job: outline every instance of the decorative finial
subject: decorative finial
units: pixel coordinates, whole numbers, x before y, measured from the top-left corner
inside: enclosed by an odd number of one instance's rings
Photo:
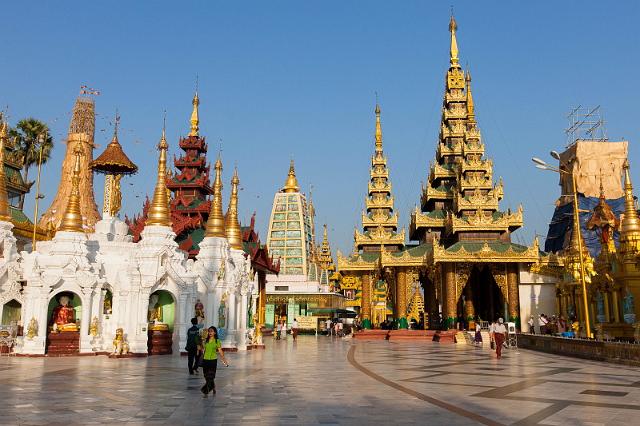
[[[458,50],[457,40],[456,36],[457,26],[452,10],[449,26],[449,30],[451,34],[450,49],[450,63],[452,67],[459,67]]]
[[[7,222],[11,222],[11,215],[6,184],[6,175],[4,166],[5,152],[5,147],[8,141],[8,123],[2,119],[2,115],[0,112],[0,221]]]
[[[381,152],[383,148],[382,145],[382,138],[381,121],[380,117],[381,113],[381,111],[380,107],[378,103],[376,103],[375,113],[376,117],[375,132],[375,147],[376,151],[380,151]]]
[[[192,102],[193,108],[190,121],[191,125],[191,129],[189,135],[190,136],[199,136],[199,115],[198,108],[199,104],[198,89],[197,90],[198,83],[196,77],[196,90]]]
[[[242,240],[241,229],[238,217],[238,189],[239,181],[237,167],[231,180],[231,195],[229,205],[225,219],[225,234],[229,244],[232,249],[242,250]]]
[[[223,208],[222,191],[223,187],[222,180],[222,171],[223,169],[220,152],[218,152],[218,156],[214,166],[215,172],[215,176],[213,186],[214,191],[213,196],[210,213],[206,224],[205,237],[225,237],[225,218],[223,212]]]
[[[168,144],[166,138],[166,111],[163,123],[162,136],[158,146],[159,154],[159,158],[157,172],[157,180],[152,201],[149,210],[146,225],[157,226],[172,226],[169,209],[169,197],[166,186],[167,175],[166,170]]]
[[[475,123],[475,110],[474,103],[472,95],[471,86],[471,75],[470,71],[467,71],[466,76],[466,99],[467,113],[467,117],[470,122]]]
[[[295,160],[291,159],[290,166],[286,182],[282,192],[288,193],[292,193],[299,192],[299,187],[296,176],[295,171],[294,161]]]
[[[75,156],[75,162],[72,177],[72,185],[71,192],[66,209],[57,231],[70,232],[83,232],[83,223],[80,206],[80,192],[79,187],[81,166],[80,168],[81,158],[84,155],[82,149],[76,147],[73,152]]]
[[[635,205],[633,193],[633,188],[630,175],[630,167],[628,159],[625,159],[623,166],[625,177],[624,191],[625,203],[624,217],[621,223],[620,230],[620,241],[633,239],[636,244],[640,243],[640,220]]]
[[[599,173],[600,183],[600,198],[604,200],[605,199],[605,193],[603,183],[603,178],[602,169],[600,169],[600,175]]]

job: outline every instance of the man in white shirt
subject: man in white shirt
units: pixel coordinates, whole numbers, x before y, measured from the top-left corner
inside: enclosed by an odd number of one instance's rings
[[[297,340],[298,330],[298,325],[297,318],[294,318],[291,329],[292,331],[293,340],[295,341]]]
[[[497,358],[500,359],[501,355],[502,346],[506,338],[507,330],[503,322],[503,318],[499,318],[498,322],[494,328],[494,337],[496,344],[496,350]]]

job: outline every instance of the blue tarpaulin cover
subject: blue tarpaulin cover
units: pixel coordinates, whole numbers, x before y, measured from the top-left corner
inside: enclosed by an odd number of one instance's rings
[[[545,243],[545,252],[556,252],[562,250],[565,246],[565,241],[568,246],[571,236],[571,232],[573,228],[573,202],[557,207],[556,208],[549,226],[547,237]],[[590,230],[586,229],[586,224],[593,213],[593,210],[599,201],[599,197],[586,197],[578,193],[578,204],[581,211],[579,216],[583,238],[588,249],[592,257],[596,257],[599,253],[601,248],[599,233],[594,230]],[[606,201],[618,219],[624,211],[624,196],[617,199],[607,199]],[[615,246],[618,247],[619,239],[619,232],[615,230],[614,235]]]

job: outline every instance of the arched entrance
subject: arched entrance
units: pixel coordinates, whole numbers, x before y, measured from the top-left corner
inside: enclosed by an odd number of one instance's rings
[[[19,325],[21,322],[21,318],[22,304],[16,300],[13,299],[4,304],[2,312],[2,318],[1,325]]]
[[[490,268],[485,266],[479,267],[475,266],[472,270],[468,280],[458,300],[457,310],[458,314],[458,320],[464,324],[465,328],[469,328],[470,322],[481,321],[491,321],[504,316],[504,298],[502,293],[494,278]]]
[[[148,323],[148,353],[152,355],[171,354],[173,341],[172,336],[175,320],[176,304],[175,299],[169,291],[163,290],[157,290],[150,295],[147,315]]]
[[[46,353],[50,355],[67,355],[79,353],[80,335],[80,319],[82,316],[82,302],[80,297],[74,293],[69,291],[65,291],[57,294],[52,297],[49,302],[47,316],[48,320],[46,348]]]

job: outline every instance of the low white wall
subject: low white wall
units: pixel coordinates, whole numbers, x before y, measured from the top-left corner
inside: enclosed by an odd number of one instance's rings
[[[533,315],[536,332],[539,332],[538,323],[538,315],[543,313],[549,316],[556,314],[556,278],[550,276],[532,273],[527,271],[520,271],[520,283],[519,290],[521,327],[522,331],[526,333],[530,332],[528,322],[529,318]]]

